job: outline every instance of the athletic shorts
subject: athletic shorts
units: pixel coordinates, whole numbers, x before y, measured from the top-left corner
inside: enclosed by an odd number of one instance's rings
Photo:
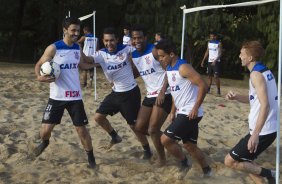
[[[199,131],[198,124],[202,118],[203,117],[199,117],[195,119],[189,120],[189,117],[188,119],[187,115],[182,114],[178,114],[174,121],[170,124],[164,132],[164,134],[172,139],[173,139],[180,141],[181,139],[184,144],[189,141],[190,142],[194,144],[197,144],[198,134]]]
[[[208,75],[210,76],[215,75],[219,76],[220,72],[220,62],[216,62],[214,66],[212,66],[212,62],[208,62]]]
[[[166,93],[165,98],[163,105],[162,103],[160,107],[162,107],[166,112],[167,113],[169,114],[171,110],[172,102],[172,98],[171,94],[167,94]],[[157,97],[149,97],[151,98],[145,97],[142,103],[143,106],[149,107],[153,107],[155,104]]]
[[[101,103],[96,112],[102,114],[106,115],[110,115],[112,116],[117,113],[120,112],[122,115],[126,120],[129,125],[134,125],[136,121],[139,109],[140,109],[141,101],[141,97],[140,90],[138,86],[136,86],[136,87],[129,91],[125,92],[115,92],[113,91],[108,95],[105,98]]]
[[[259,144],[255,153],[250,153],[247,147],[248,143],[248,141],[251,136],[250,134],[247,135],[239,141],[237,145],[229,152],[230,156],[235,160],[241,162],[247,161],[251,162],[254,160],[265,150],[273,143],[276,138],[276,132],[266,135],[259,136]]]
[[[60,101],[49,98],[49,100],[45,109],[45,111],[43,115],[42,123],[53,124],[60,124],[65,108],[67,110],[72,120],[74,126],[83,126],[89,123],[85,112],[84,105],[82,100],[66,101]]]

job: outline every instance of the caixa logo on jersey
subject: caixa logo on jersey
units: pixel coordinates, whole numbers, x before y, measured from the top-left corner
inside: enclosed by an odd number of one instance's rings
[[[76,63],[67,63],[65,64],[61,64],[60,67],[61,71],[63,69],[77,69],[78,68],[78,64]]]

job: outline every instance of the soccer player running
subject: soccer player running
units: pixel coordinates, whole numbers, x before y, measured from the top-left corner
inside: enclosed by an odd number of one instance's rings
[[[63,40],[58,41],[48,46],[44,53],[35,66],[35,72],[38,81],[50,83],[50,97],[43,116],[41,129],[40,130],[40,136],[42,141],[34,150],[36,156],[39,156],[49,144],[49,140],[52,131],[56,124],[60,124],[65,108],[71,117],[73,124],[75,127],[84,148],[87,153],[90,167],[95,167],[96,163],[95,161],[91,139],[88,131],[85,126],[89,123],[86,115],[82,98],[78,67],[81,67],[86,69],[94,66],[86,63],[80,62],[80,55],[82,51],[78,44],[76,42],[80,32],[80,20],[77,18],[69,17],[64,20],[62,25],[64,36]],[[60,65],[60,76],[56,79],[50,76],[40,76],[40,68],[43,63],[52,60]]]
[[[157,165],[162,166],[166,163],[164,148],[160,141],[160,138],[162,134],[160,130],[169,113],[170,113],[172,99],[169,91],[168,90],[168,85],[166,76],[165,67],[162,67],[160,63],[156,60],[157,56],[156,50],[153,44],[148,44],[147,41],[146,32],[145,28],[141,25],[134,25],[131,32],[132,38],[132,44],[136,49],[132,54],[132,59],[137,69],[145,84],[146,90],[147,92],[140,109],[138,115],[137,122],[135,126],[137,131],[138,131],[145,135],[149,134],[155,147],[157,151],[158,156]],[[144,154],[144,159],[147,159],[151,157],[151,152],[149,152]],[[149,142],[148,145],[148,150],[149,148]]]
[[[170,114],[172,122],[166,129],[161,137],[161,142],[168,151],[169,152],[180,161],[181,166],[177,177],[182,178],[185,176],[191,167],[191,164],[183,152],[180,146],[178,145],[177,140],[182,140],[183,146],[192,157],[199,163],[203,170],[204,176],[211,176],[211,169],[207,162],[203,152],[201,150],[197,145],[198,133],[199,129],[198,124],[203,116],[203,110],[201,106],[207,91],[207,85],[197,72],[185,60],[179,59],[175,45],[172,41],[166,40],[162,40],[154,47],[157,49],[158,59],[162,64],[167,66],[167,73],[168,81],[173,99],[174,105],[171,112],[175,112]],[[174,116],[176,112],[176,117]]]
[[[225,165],[233,169],[249,173],[252,179],[257,183],[261,183],[266,178],[269,183],[275,183],[275,171],[261,167],[254,163],[254,160],[266,149],[273,143],[276,138],[276,134],[277,128],[276,128],[278,108],[278,99],[277,88],[274,76],[270,70],[258,60],[263,56],[264,50],[259,41],[248,41],[243,44],[240,53],[240,58],[243,66],[246,66],[250,72],[249,89],[249,95],[240,95],[230,91],[226,96],[227,99],[232,100],[236,100],[243,103],[250,103],[250,112],[248,118],[250,132],[243,138],[237,144],[229,153],[225,158]]]
[[[107,115],[113,115],[120,112],[136,135],[138,139],[141,143],[144,149],[144,152],[149,152],[147,144],[147,140],[146,136],[136,131],[134,127],[137,117],[140,106],[141,97],[140,90],[134,77],[133,73],[132,66],[129,60],[134,47],[126,45],[118,44],[118,38],[115,29],[110,27],[104,29],[103,34],[103,41],[105,48],[100,50],[90,57],[83,55],[84,59],[88,62],[93,62],[101,65],[105,75],[109,82],[113,83],[112,91],[101,103],[94,116],[95,121],[111,136],[110,146],[121,142],[123,140],[121,138],[113,128],[107,119]]]

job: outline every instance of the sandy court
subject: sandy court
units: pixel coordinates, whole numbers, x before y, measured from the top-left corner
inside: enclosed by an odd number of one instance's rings
[[[90,124],[87,126],[91,135],[98,167],[94,170],[87,168],[87,158],[67,112],[65,114],[60,125],[56,126],[52,134],[49,147],[36,159],[31,152],[38,140],[43,112],[49,96],[49,85],[35,80],[34,65],[27,65],[0,63],[0,183],[10,184],[29,183],[85,183],[106,184],[110,183],[119,184],[133,184],[137,183],[144,184],[180,184],[184,183],[191,184],[252,184],[251,179],[245,174],[226,168],[223,163],[225,155],[248,131],[247,118],[249,111],[249,105],[227,101],[222,97],[216,97],[215,85],[212,89],[212,94],[207,95],[203,104],[205,114],[200,124],[200,131],[198,143],[207,156],[213,170],[213,176],[209,178],[201,178],[202,171],[200,167],[194,160],[192,168],[183,180],[178,180],[174,177],[177,170],[177,162],[171,155],[167,155],[167,166],[158,168],[153,165],[154,157],[151,162],[141,160],[142,148],[120,114],[108,118],[110,122],[123,138],[123,142],[108,149],[104,147],[109,143],[110,137],[93,121],[93,116],[102,99],[111,91],[111,87],[100,68],[97,69],[97,93],[98,99],[94,103],[94,90],[90,88],[83,89],[83,97]],[[222,94],[226,94],[228,90],[233,89],[239,92],[248,94],[248,81],[238,81],[227,79],[222,79]],[[276,141],[271,147],[260,156],[257,162],[267,168],[275,168]],[[144,84],[138,79],[140,88],[144,95]],[[165,122],[163,129],[167,126],[169,122]],[[155,152],[152,143],[150,148]]]

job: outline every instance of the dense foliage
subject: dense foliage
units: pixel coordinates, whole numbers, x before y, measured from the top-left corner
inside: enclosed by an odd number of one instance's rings
[[[183,14],[180,6],[186,5],[187,8],[207,5],[226,4],[230,4],[244,2],[243,0],[208,0],[210,1],[198,0],[193,1],[187,0],[179,0],[175,1],[167,0],[156,0],[152,1],[136,0],[42,0],[14,0],[13,3],[5,0],[0,0],[1,4],[0,9],[1,18],[0,31],[0,58],[7,60],[18,60],[31,63],[36,62],[48,44],[62,38],[61,21],[70,11],[72,16],[80,17],[96,11],[96,33],[101,39],[101,33],[104,27],[109,26],[114,26],[122,33],[122,26],[126,23],[134,24],[139,23],[145,24],[148,29],[148,39],[153,42],[155,31],[161,31],[173,39],[179,46],[180,51],[182,27],[182,18]],[[279,1],[262,5],[238,8],[231,8],[210,10],[192,13],[186,16],[185,49],[185,58],[191,62],[193,66],[200,70],[199,64],[205,51],[209,32],[214,31],[218,33],[223,44],[224,51],[222,60],[225,73],[236,73],[241,70],[239,58],[238,58],[240,46],[244,40],[256,39],[261,41],[266,49],[266,54],[263,60],[271,69],[277,69],[278,63],[278,46],[279,16]],[[90,19],[83,22],[84,25],[93,23]]]

